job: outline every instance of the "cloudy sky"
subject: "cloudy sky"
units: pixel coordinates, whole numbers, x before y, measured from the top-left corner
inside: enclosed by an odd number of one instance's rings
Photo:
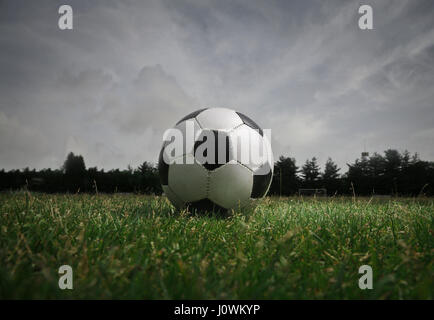
[[[330,155],[346,172],[346,163],[354,161],[364,149],[371,152],[394,148],[419,153],[422,159],[434,161],[434,1],[286,1],[262,0],[229,1],[181,0],[161,1],[0,1],[0,168],[60,168],[69,150],[83,155],[87,165],[105,169],[135,167],[144,160],[156,162],[163,132],[187,113],[203,107],[229,107],[247,114],[264,128],[272,128],[272,142],[275,158],[282,154],[296,158],[299,165],[316,155],[322,165]],[[62,31],[58,27],[58,7],[66,2],[74,9],[74,29]],[[373,8],[374,30],[359,30],[358,25],[358,9],[361,4],[370,4]]]

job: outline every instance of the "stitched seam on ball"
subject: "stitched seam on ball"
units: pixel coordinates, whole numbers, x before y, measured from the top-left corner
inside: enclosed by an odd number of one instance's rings
[[[208,198],[210,190],[209,191],[210,187],[210,171],[207,171],[206,189],[206,198]]]
[[[194,120],[196,120],[197,124],[198,124],[199,128],[203,130],[204,129],[202,125],[197,117],[195,117]]]
[[[232,128],[227,132],[228,134],[232,133],[238,128],[244,125],[244,123],[242,123]]]
[[[255,173],[254,170],[253,170],[246,165],[241,162],[238,160],[235,161],[240,165],[244,167],[250,171],[254,174]]]

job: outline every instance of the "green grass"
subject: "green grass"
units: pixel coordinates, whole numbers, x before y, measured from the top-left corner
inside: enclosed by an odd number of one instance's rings
[[[0,193],[0,298],[104,299],[108,298],[173,299],[406,299],[433,299],[434,213],[433,199],[417,200],[379,200],[340,198],[322,200],[293,198],[264,200],[250,216],[236,214],[229,218],[177,215],[165,198],[134,195],[48,195],[23,193]],[[60,290],[58,286],[58,268],[64,264],[72,265],[74,273],[74,290]],[[358,286],[358,268],[365,264],[371,265],[374,275],[374,290],[360,290]]]

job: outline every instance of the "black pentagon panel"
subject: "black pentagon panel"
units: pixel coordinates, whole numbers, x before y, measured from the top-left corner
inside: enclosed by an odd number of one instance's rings
[[[161,184],[164,185],[168,185],[168,177],[169,165],[166,163],[165,162],[163,158],[163,153],[165,145],[166,144],[164,144],[160,151],[158,165],[158,170]]]
[[[269,168],[268,173],[264,174],[254,174],[253,179],[253,185],[252,189],[251,198],[260,198],[264,197],[272,178],[272,171],[268,164],[268,163],[265,165]],[[260,168],[260,173],[265,173],[264,168]]]
[[[203,130],[201,134],[198,138],[194,145],[194,155],[197,161],[203,165],[207,170],[211,171],[216,169],[222,166],[230,161],[230,147],[229,138],[226,133],[215,130]],[[196,152],[200,145],[201,145],[207,141],[207,135],[204,133],[208,133],[211,132],[214,136],[214,158],[211,163],[200,161],[201,160],[196,153]],[[208,154],[208,149],[205,149],[203,153],[203,157],[207,158]],[[219,150],[219,144],[224,145],[226,150]],[[219,159],[219,152],[225,152],[224,157],[220,156],[220,162]],[[224,139],[224,142],[219,141],[219,139]]]
[[[204,109],[200,109],[193,112],[187,115],[177,122],[176,125],[177,125],[182,122],[186,120],[195,118],[198,115],[203,111],[208,109],[206,108],[202,108]]]
[[[243,122],[243,123],[252,128],[258,131],[261,136],[263,136],[263,132],[262,127],[261,129],[257,123],[256,123],[251,119],[245,115],[239,112],[236,112]]]
[[[206,199],[202,199],[198,201],[187,203],[186,205],[190,213],[209,213],[226,214],[228,210],[216,204],[207,198]]]

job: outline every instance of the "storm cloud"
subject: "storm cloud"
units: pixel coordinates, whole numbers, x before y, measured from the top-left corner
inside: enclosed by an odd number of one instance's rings
[[[88,165],[107,169],[137,165],[146,160],[156,162],[164,130],[174,125],[183,115],[202,107],[229,107],[247,114],[263,127],[272,129],[273,154],[295,157],[299,164],[316,155],[322,165],[329,155],[346,171],[345,163],[353,161],[363,150],[380,152],[388,148],[418,152],[422,159],[434,160],[434,1],[370,1],[374,14],[374,30],[359,30],[358,23],[360,1],[184,1],[74,1],[70,3],[74,11],[74,30],[59,30],[58,23],[60,1],[1,1],[0,9],[0,167],[7,169],[29,167],[34,168],[59,168],[69,151],[82,154]]]

